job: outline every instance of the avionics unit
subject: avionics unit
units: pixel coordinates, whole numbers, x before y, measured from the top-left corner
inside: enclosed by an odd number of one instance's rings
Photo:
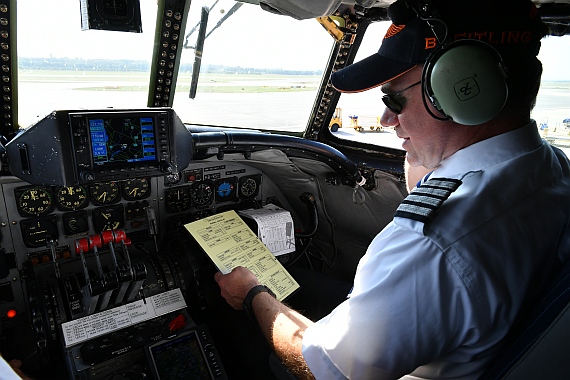
[[[69,113],[69,119],[71,124],[73,148],[75,155],[77,171],[81,179],[87,181],[124,178],[124,173],[131,173],[136,176],[142,175],[147,176],[156,174],[157,170],[164,172],[169,169],[160,166],[170,164],[170,149],[168,131],[168,114],[151,112],[127,113]]]
[[[54,112],[17,136],[7,146],[9,164],[12,174],[33,184],[58,185],[67,186],[109,180],[120,180],[142,176],[147,177],[163,175],[175,172],[188,165],[192,157],[192,139],[191,135],[172,109],[168,108],[150,109],[116,110],[60,111]]]

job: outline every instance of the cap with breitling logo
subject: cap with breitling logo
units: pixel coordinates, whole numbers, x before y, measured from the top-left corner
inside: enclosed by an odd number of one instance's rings
[[[488,43],[498,51],[507,65],[521,58],[537,56],[540,46],[540,40],[547,32],[547,27],[541,21],[534,3],[530,0],[436,0],[420,2],[411,0],[396,0],[387,11],[392,23],[382,40],[380,48],[377,53],[332,74],[331,80],[334,87],[341,92],[360,92],[379,86],[404,74],[418,65],[423,65],[428,57],[442,42],[446,44],[455,41],[466,39],[478,40]]]

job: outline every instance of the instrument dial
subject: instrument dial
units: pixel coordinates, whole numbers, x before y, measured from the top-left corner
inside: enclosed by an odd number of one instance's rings
[[[130,200],[139,200],[147,198],[150,194],[151,189],[149,180],[146,178],[136,178],[134,179],[130,179],[125,181],[123,187],[123,195],[125,199]]]
[[[91,198],[93,203],[99,205],[105,205],[114,203],[120,200],[120,191],[119,186],[117,182],[101,182],[103,183],[98,183],[91,186]]]
[[[208,181],[202,181],[204,182],[199,182],[192,185],[191,190],[191,197],[194,205],[199,206],[205,206],[211,204],[214,198],[214,187],[212,183]]]
[[[191,206],[191,197],[190,186],[178,186],[180,187],[171,188],[167,189],[165,193],[165,201],[167,210],[171,212],[180,212],[188,210]]]
[[[45,187],[33,186],[31,187],[27,187],[15,189],[15,194],[17,201],[17,208],[20,215],[24,217],[35,216],[40,216],[48,214],[52,212],[54,208],[52,189]]]
[[[93,226],[96,232],[99,233],[106,230],[114,230],[123,228],[125,223],[124,207],[121,205],[115,205],[117,206],[104,207],[98,208],[93,210],[92,215],[92,220]]]
[[[82,186],[71,186],[69,187],[59,187],[56,192],[56,204],[59,210],[64,211],[71,211],[81,209],[87,206],[89,202],[89,200],[86,188]]]
[[[252,176],[244,177],[240,178],[239,185],[239,194],[240,198],[245,199],[249,199],[253,198],[258,194],[259,190],[259,186],[261,182],[261,176],[255,175],[257,176]]]
[[[237,178],[229,178],[227,179],[223,179],[216,181],[215,193],[215,197],[217,202],[225,202],[235,200],[236,195],[237,191]]]
[[[57,239],[59,235],[57,225],[56,218],[52,216],[47,218],[30,220],[24,220],[20,222],[20,226],[22,234],[22,239],[26,247],[33,248],[42,247],[46,247],[46,242],[49,239]]]
[[[62,215],[62,219],[64,231],[66,235],[72,235],[84,233],[88,232],[89,227],[88,220],[88,216],[87,211],[81,209],[81,211],[66,213]]]

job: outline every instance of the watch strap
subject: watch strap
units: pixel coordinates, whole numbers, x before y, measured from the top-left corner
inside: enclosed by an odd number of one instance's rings
[[[256,321],[255,315],[252,309],[252,303],[254,298],[260,293],[265,292],[269,293],[272,297],[276,298],[275,294],[267,286],[263,285],[257,285],[250,289],[243,301],[242,306],[244,310],[248,316],[252,321]]]

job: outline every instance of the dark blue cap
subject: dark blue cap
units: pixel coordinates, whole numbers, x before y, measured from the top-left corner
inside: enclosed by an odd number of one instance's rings
[[[531,0],[434,0],[430,1],[398,0],[388,7],[388,15],[392,23],[383,38],[380,48],[377,53],[332,74],[331,78],[332,84],[338,91],[350,93],[365,91],[382,85],[408,72],[416,66],[424,64],[430,54],[438,47],[454,41],[466,39],[476,39],[490,44],[503,56],[518,58],[538,55],[540,40],[547,32],[546,26],[541,21],[536,8]],[[431,21],[425,21],[431,16]]]

